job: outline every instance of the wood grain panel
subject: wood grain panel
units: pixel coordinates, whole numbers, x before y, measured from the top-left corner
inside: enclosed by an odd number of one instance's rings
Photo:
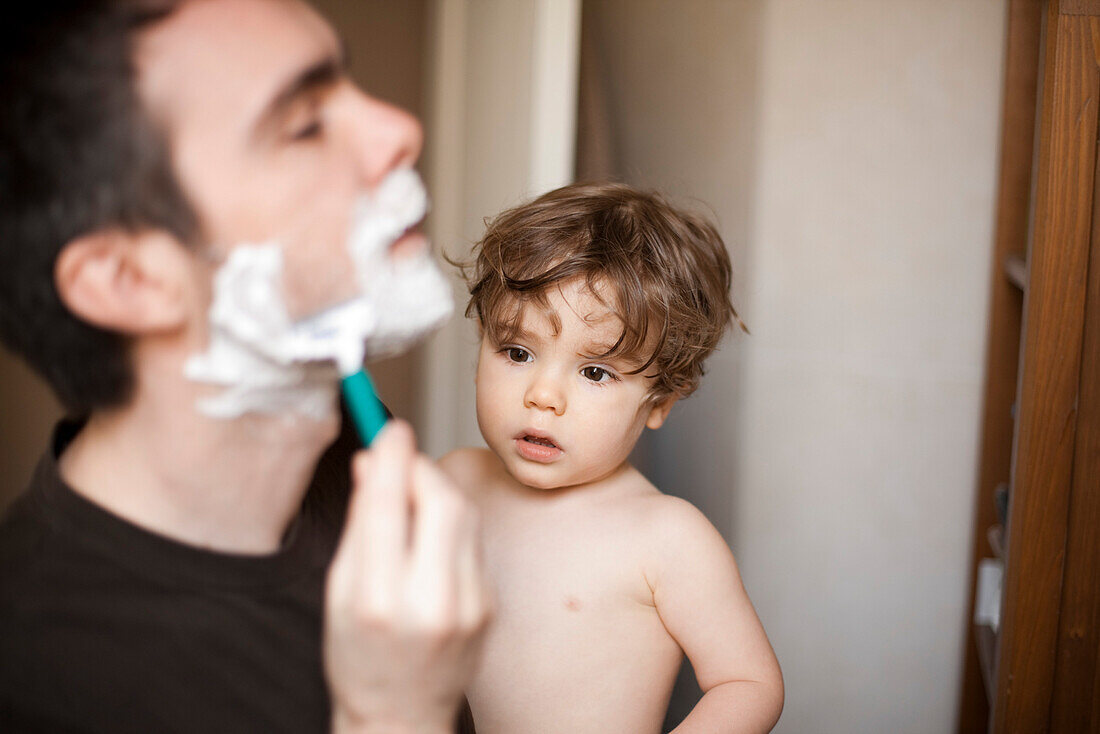
[[[1094,192],[1092,235],[1086,299],[1072,486],[1054,685],[1054,699],[1051,714],[1051,731],[1060,734],[1074,734],[1100,731],[1100,584],[1100,546],[1095,535],[1100,527],[1100,376],[1100,215],[1100,186]],[[1100,32],[1100,21],[1092,19],[1094,30]],[[1093,172],[1100,172],[1099,156]]]
[[[1074,456],[1093,193],[1098,91],[1100,87],[1089,16],[1058,14],[1058,5],[1052,3],[1047,25],[1039,167],[1037,180],[1034,235],[1029,258],[1030,282],[1025,298],[1024,350],[1020,383],[1005,574],[997,700],[994,707],[993,728],[998,733],[1032,734],[1049,731],[1067,530],[1067,518]]]
[[[991,267],[990,314],[985,361],[986,378],[982,412],[982,436],[973,523],[969,581],[970,603],[964,623],[967,629],[962,690],[957,727],[958,734],[983,734],[987,731],[990,711],[978,651],[977,631],[972,623],[977,561],[992,554],[987,542],[987,529],[996,522],[993,496],[996,485],[1009,479],[1014,424],[1010,410],[1016,394],[1023,296],[1021,290],[1014,287],[1002,272],[1001,263],[1012,254],[1021,259],[1026,251],[1034,143],[1042,8],[1041,0],[1012,0],[1008,3],[997,206]]]
[[[1087,15],[1100,16],[1100,0],[1060,0],[1059,7],[1060,13],[1064,15]]]

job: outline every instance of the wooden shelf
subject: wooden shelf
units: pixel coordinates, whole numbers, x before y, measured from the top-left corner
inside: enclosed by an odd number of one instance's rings
[[[984,624],[974,625],[974,632],[982,677],[987,697],[993,701],[996,688],[996,656],[998,644],[998,636],[991,626]]]
[[[973,623],[976,594],[971,598],[958,734],[1011,734],[1100,732],[1100,549],[1095,530],[1100,524],[1100,369],[1100,123],[1095,96],[1100,84],[1100,0],[1009,0],[999,174],[979,469],[971,554],[971,588],[975,590],[978,565],[992,546],[1001,545],[1003,568],[998,631]],[[1007,477],[1008,517],[999,517],[995,497]],[[990,527],[1003,522],[1003,543],[991,543]]]
[[[1027,287],[1027,267],[1025,258],[1020,255],[1015,254],[1005,257],[1003,264],[1004,272],[1010,282],[1020,290],[1025,291]]]

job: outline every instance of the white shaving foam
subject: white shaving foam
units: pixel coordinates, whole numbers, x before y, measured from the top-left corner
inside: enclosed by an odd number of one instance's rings
[[[199,400],[199,411],[216,418],[234,418],[250,412],[273,413],[293,412],[320,419],[332,411],[339,377],[357,372],[367,354],[377,357],[398,353],[448,318],[453,308],[450,286],[429,253],[394,260],[388,251],[391,244],[427,213],[427,196],[419,177],[409,168],[390,174],[372,194],[364,195],[355,203],[347,246],[355,266],[360,296],[300,323],[291,322],[283,293],[283,246],[278,242],[237,245],[214,277],[214,298],[209,313],[211,334],[207,350],[190,358],[183,369],[188,379],[223,386],[221,393]]]

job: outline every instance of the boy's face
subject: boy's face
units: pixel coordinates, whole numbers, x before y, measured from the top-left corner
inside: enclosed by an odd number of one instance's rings
[[[537,307],[527,307],[522,314],[520,333],[510,342],[496,345],[487,335],[482,338],[477,373],[477,413],[479,426],[488,445],[501,459],[512,476],[529,487],[548,489],[590,483],[610,476],[623,465],[644,427],[657,428],[662,424],[672,401],[655,407],[645,400],[652,381],[641,374],[625,374],[638,366],[622,358],[600,359],[621,334],[621,321],[587,290],[583,281],[573,281],[547,293],[549,304],[562,323],[556,335],[549,319]]]

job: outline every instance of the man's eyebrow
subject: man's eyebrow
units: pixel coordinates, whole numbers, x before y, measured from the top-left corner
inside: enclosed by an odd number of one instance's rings
[[[260,114],[253,128],[255,132],[259,132],[273,125],[296,100],[313,91],[333,84],[346,73],[346,55],[345,46],[341,43],[337,53],[319,60],[303,69],[282,86]]]

